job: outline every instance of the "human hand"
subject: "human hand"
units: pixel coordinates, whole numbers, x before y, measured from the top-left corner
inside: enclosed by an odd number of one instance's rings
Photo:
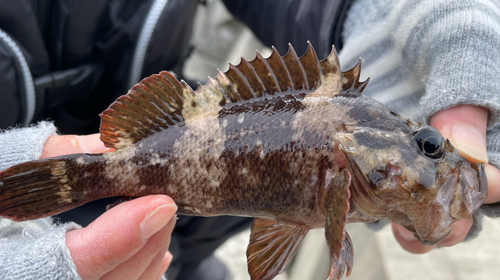
[[[175,213],[177,208],[172,199],[162,194],[138,198],[121,204],[109,210],[85,228],[70,231],[66,233],[66,243],[76,267],[78,273],[83,280],[98,279],[104,280],[109,279],[160,279],[167,269],[172,259],[172,255],[167,251],[170,243],[170,236],[176,222]]]
[[[460,155],[472,162],[488,162],[485,137],[488,114],[488,110],[484,108],[470,105],[461,105],[436,113],[430,120],[430,125],[437,129],[441,133],[444,138],[448,138],[456,149],[459,151]],[[457,244],[465,238],[473,223],[472,219],[460,221],[454,226],[450,235],[436,245],[423,245],[415,238],[411,232],[396,224],[392,224],[392,228],[396,239],[405,250],[414,253],[425,253],[438,246],[452,246]],[[486,164],[485,168],[488,184],[488,196],[484,203],[494,203],[500,201],[500,170],[490,164]]]
[[[174,202],[170,197],[163,195],[152,195],[123,203],[106,212],[85,228],[70,231],[66,233],[66,244],[69,250],[78,273],[83,280],[94,279],[159,279],[165,273],[172,259],[172,255],[167,251],[170,243],[170,236],[176,222],[175,213],[177,208]],[[99,153],[110,151],[99,139],[99,134],[84,136],[67,135],[63,136],[51,136],[45,143],[42,154],[42,158],[75,153]]]
[[[43,147],[42,152],[41,158],[45,158],[52,157],[69,154],[80,153],[102,153],[106,152],[113,151],[113,149],[105,147],[103,142],[99,139],[100,135],[98,134],[93,134],[89,135],[82,136],[76,135],[54,135],[49,137],[45,142]]]

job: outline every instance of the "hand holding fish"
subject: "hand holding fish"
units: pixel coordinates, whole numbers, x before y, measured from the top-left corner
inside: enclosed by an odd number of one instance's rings
[[[461,105],[437,113],[430,119],[430,124],[440,132],[444,138],[448,138],[457,149],[463,157],[467,158],[471,162],[487,162],[487,158],[485,138],[488,112],[485,108],[469,105]],[[433,249],[437,246],[453,246],[461,242],[466,236],[473,222],[470,218],[469,220],[459,221],[454,227],[451,234],[447,238],[435,245],[425,245],[420,243],[411,232],[396,224],[392,224],[394,234],[396,239],[405,250],[414,253],[424,253]],[[500,201],[500,171],[495,167],[489,164],[485,164],[485,171],[488,181],[488,195],[484,203],[494,203]]]
[[[177,207],[170,197],[163,195],[152,195],[125,202],[109,210],[85,228],[70,231],[66,233],[66,243],[78,273],[83,280],[92,279],[159,279],[168,267],[172,259],[172,255],[167,251],[170,243],[170,236],[175,224],[175,214]],[[56,135],[48,138],[44,145],[42,158],[83,152],[92,153],[109,151],[99,139],[99,134],[84,136],[67,135],[63,136]],[[127,215],[127,219],[121,218]]]

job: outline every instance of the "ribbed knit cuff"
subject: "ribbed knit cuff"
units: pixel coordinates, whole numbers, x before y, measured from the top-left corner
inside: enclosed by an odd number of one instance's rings
[[[42,153],[43,146],[48,137],[56,134],[56,128],[51,122],[40,122],[40,123],[31,127],[10,129],[0,133],[0,170],[3,170],[13,165],[28,161],[39,159]]]
[[[72,280],[81,279],[78,274],[65,241],[65,235],[67,231],[80,228],[76,223],[68,223],[54,226],[44,231],[40,231],[25,229],[20,236],[0,239],[0,279],[30,279],[51,280],[55,279],[64,280]]]

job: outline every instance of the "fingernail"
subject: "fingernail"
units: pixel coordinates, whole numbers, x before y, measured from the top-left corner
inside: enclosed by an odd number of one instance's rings
[[[87,135],[77,136],[75,137],[84,153],[100,153],[109,151],[110,149],[105,146],[103,142],[99,139],[99,135],[97,134],[93,134],[91,135]]]
[[[175,203],[168,204],[159,206],[150,213],[144,219],[141,224],[141,233],[144,240],[148,239],[154,234],[164,227],[172,219],[178,209]]]
[[[488,158],[486,150],[486,142],[485,138],[479,130],[474,127],[462,122],[457,122],[452,125],[451,132],[452,139],[450,139],[455,148],[460,152],[462,156],[466,157],[469,161],[473,162],[481,162],[488,163]]]
[[[403,226],[397,225],[396,227],[398,231],[400,236],[403,241],[409,242],[413,242],[417,239],[414,236],[414,234],[407,230],[402,227]]]

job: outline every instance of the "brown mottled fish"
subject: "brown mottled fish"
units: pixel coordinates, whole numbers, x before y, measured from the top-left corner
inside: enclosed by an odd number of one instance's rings
[[[424,244],[435,244],[450,234],[452,226],[461,219],[469,219],[486,198],[487,184],[482,164],[471,164],[459,155],[456,149],[432,127],[408,120],[390,111],[377,101],[361,94],[368,81],[359,82],[360,63],[348,71],[342,73],[335,50],[324,60],[319,61],[311,45],[300,59],[292,48],[282,58],[275,49],[267,60],[259,55],[250,62],[245,60],[193,91],[185,82],[180,82],[166,71],[144,79],[102,113],[101,138],[108,148],[116,148],[115,152],[100,154],[76,154],[34,161],[14,166],[0,173],[0,216],[19,221],[57,214],[96,199],[111,196],[137,197],[153,194],[167,194],[175,200],[181,213],[206,216],[234,215],[255,217],[247,252],[249,272],[253,280],[267,280],[284,271],[309,229],[324,227],[332,265],[327,279],[339,279],[346,270],[349,276],[353,260],[353,247],[344,227],[347,222],[365,222],[388,219],[407,228]]]

